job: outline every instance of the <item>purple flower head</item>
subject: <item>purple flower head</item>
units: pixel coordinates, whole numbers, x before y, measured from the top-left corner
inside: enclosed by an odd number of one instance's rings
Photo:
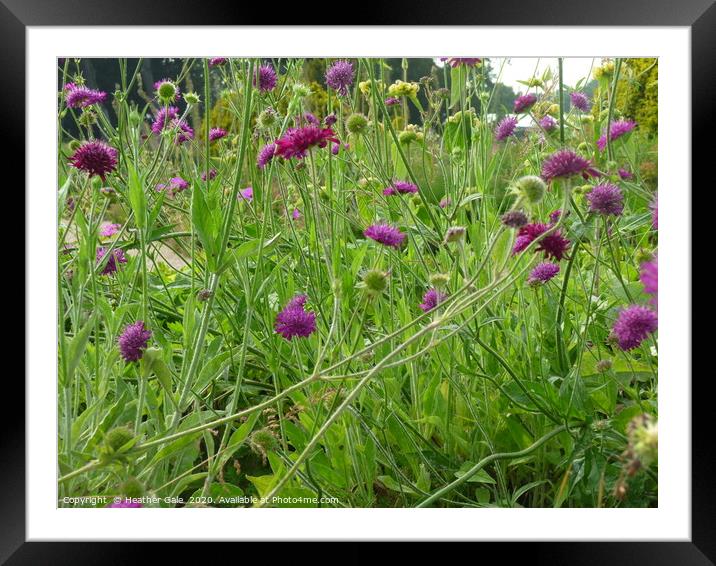
[[[648,294],[653,295],[649,302],[657,309],[658,304],[658,259],[656,256],[652,261],[648,261],[641,264],[640,269],[640,279],[644,287],[644,291]]]
[[[552,211],[549,216],[550,220],[550,225],[553,225],[557,223],[561,217],[562,213],[562,209],[559,209]]]
[[[495,139],[498,141],[502,141],[507,138],[513,135],[518,122],[517,117],[507,116],[500,121],[497,125],[495,129]]]
[[[130,362],[137,361],[142,358],[143,354],[148,342],[152,335],[152,332],[146,328],[143,321],[140,320],[125,327],[122,333],[118,338],[118,342],[121,355],[126,362]]]
[[[323,129],[314,125],[310,125],[300,128],[289,128],[284,135],[275,142],[276,147],[275,154],[287,159],[294,157],[301,159],[305,156],[309,149],[315,146],[322,148],[326,146],[328,142],[339,143],[332,129],[328,128]]]
[[[590,212],[597,213],[605,216],[610,215],[618,216],[622,214],[624,206],[622,193],[618,186],[609,183],[605,183],[594,186],[590,192],[585,196],[590,205]]]
[[[213,180],[217,175],[217,170],[213,168],[212,167],[209,171],[208,178],[209,180]],[[205,171],[201,176],[202,181],[207,181],[207,175]]]
[[[166,107],[161,107],[155,115],[155,118],[152,124],[151,129],[153,133],[158,134],[166,128],[171,126],[174,121],[179,118],[179,109],[174,106],[170,106]]]
[[[315,313],[305,311],[305,305],[307,298],[305,295],[298,295],[289,301],[282,311],[277,314],[275,325],[275,331],[289,341],[296,337],[309,337],[316,329],[316,317]]]
[[[92,105],[101,103],[105,101],[107,93],[99,90],[90,89],[84,86],[78,86],[73,83],[68,83],[65,87],[65,98],[67,106],[73,108],[85,108]]]
[[[541,128],[548,132],[553,130],[556,128],[557,124],[556,120],[549,115],[545,115],[542,119],[539,120],[539,124]]]
[[[585,94],[581,92],[576,91],[570,93],[570,99],[572,106],[583,112],[588,112],[590,107],[590,103],[589,99]]]
[[[652,333],[656,331],[658,327],[658,318],[656,312],[644,306],[638,305],[632,305],[620,311],[612,330],[620,348],[626,351],[636,348]]]
[[[316,116],[310,112],[306,112],[300,115],[299,115],[294,118],[294,123],[298,126],[305,124],[303,123],[311,124],[316,126],[320,126],[320,122]]]
[[[121,228],[121,224],[108,223],[104,223],[101,227],[99,232],[100,236],[105,237],[110,237],[118,233]]]
[[[554,153],[543,162],[541,175],[547,181],[562,177],[566,178],[583,173],[590,168],[590,162],[573,151],[568,149],[563,149]]]
[[[251,202],[253,199],[253,188],[249,186],[241,190],[240,190],[239,194],[237,198],[247,200],[245,201]]]
[[[501,218],[502,223],[506,226],[513,228],[520,228],[524,226],[528,223],[528,219],[525,213],[521,211],[513,210],[515,211],[510,211],[504,214]]]
[[[155,186],[156,191],[165,191],[172,198],[176,193],[181,192],[189,188],[189,183],[181,177],[172,177],[168,183],[160,183]]]
[[[623,180],[631,180],[634,178],[634,174],[624,168],[619,168],[618,173],[619,177]]]
[[[658,230],[658,195],[656,195],[653,202],[651,203],[650,207],[652,210],[652,224],[653,228]]]
[[[277,147],[275,143],[269,143],[260,150],[257,159],[257,165],[259,169],[263,169],[273,158],[275,154]]]
[[[636,122],[629,120],[620,120],[612,123],[609,131],[611,140],[613,141],[629,133],[637,126]],[[606,147],[607,143],[607,139],[606,135],[602,135],[597,142],[598,148],[603,151]]]
[[[292,218],[295,220],[299,219],[301,216],[301,214],[298,208],[294,208],[293,212],[292,213]]]
[[[529,285],[535,286],[543,284],[549,281],[559,273],[560,269],[559,265],[551,262],[542,262],[534,267],[530,273],[527,281]]]
[[[265,93],[274,89],[277,83],[277,75],[274,69],[270,64],[260,66],[257,70],[257,75],[254,79],[254,86],[258,86],[261,93]],[[257,82],[257,77],[258,79],[258,85]]]
[[[570,245],[570,241],[562,236],[561,232],[558,228],[557,230],[542,238],[534,251],[544,253],[545,258],[553,258],[561,261]],[[551,225],[540,223],[531,223],[522,227],[519,231],[513,247],[513,253],[519,253],[523,251],[535,240],[541,236],[551,228]]]
[[[526,111],[532,107],[536,103],[537,99],[536,95],[532,93],[527,94],[518,96],[514,102],[514,106],[513,111],[516,113],[521,113]]]
[[[452,204],[452,199],[449,197],[445,197],[439,202],[439,206],[444,209],[445,208],[446,208]]]
[[[134,502],[130,499],[124,498],[126,499],[118,501],[114,501],[106,506],[109,508],[142,508],[142,504],[138,502]]]
[[[213,142],[214,141],[223,138],[227,135],[227,131],[222,128],[217,127],[215,128],[211,128],[209,134],[209,140]]]
[[[86,172],[91,176],[99,175],[103,182],[107,175],[116,169],[117,163],[118,151],[114,148],[101,141],[95,140],[91,140],[83,143],[74,153],[71,157],[69,164],[73,167]]]
[[[384,245],[391,247],[398,248],[402,245],[406,237],[406,234],[402,233],[399,229],[387,224],[375,224],[368,227],[364,230],[364,236]]]
[[[481,58],[468,58],[446,57],[441,57],[440,60],[447,63],[450,67],[455,68],[462,65],[467,66],[475,66],[481,62]]]
[[[324,125],[327,127],[332,127],[337,121],[337,116],[334,114],[336,113],[332,113],[327,115],[324,119]]]
[[[124,253],[124,250],[120,248],[115,248],[112,252],[107,260],[107,262],[101,272],[101,275],[110,275],[116,272],[118,268],[118,263],[128,263]],[[96,261],[98,265],[102,263],[103,259],[107,253],[107,250],[103,247],[98,247],[96,251]]]
[[[227,58],[217,57],[213,58],[210,58],[208,62],[208,66],[211,67],[220,66],[225,64],[228,60]]]
[[[159,91],[159,90],[163,84],[167,83],[171,84],[175,91],[175,98],[180,95],[180,90],[178,86],[177,86],[175,82],[167,78],[164,78],[155,82],[153,86],[155,91]]]
[[[447,295],[440,292],[433,288],[431,288],[424,294],[423,298],[423,302],[419,304],[419,308],[425,312],[429,312],[436,307],[447,298]]]
[[[397,194],[401,194],[418,193],[418,187],[410,182],[403,181],[394,181],[391,185],[383,190],[383,194],[386,196],[396,195]]]
[[[327,71],[325,75],[326,85],[337,91],[340,96],[348,96],[348,88],[353,84],[353,67],[351,63],[343,60],[339,60],[334,63]]]
[[[194,130],[190,127],[186,121],[182,120],[172,120],[171,127],[176,129],[176,136],[175,143],[180,144],[186,141],[190,140],[194,138]]]
[[[386,106],[392,106],[400,104],[400,100],[398,98],[394,97],[387,97],[384,102]]]

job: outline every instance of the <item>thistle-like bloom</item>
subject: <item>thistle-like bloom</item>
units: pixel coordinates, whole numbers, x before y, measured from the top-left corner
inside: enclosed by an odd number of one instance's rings
[[[394,181],[391,185],[383,190],[383,194],[386,196],[401,194],[418,193],[418,187],[410,182],[402,181]]]
[[[254,86],[258,86],[261,93],[265,93],[274,89],[277,83],[277,75],[274,69],[271,65],[267,64],[259,67],[256,72],[256,76],[254,79]]]
[[[85,108],[92,105],[101,103],[105,101],[107,93],[102,91],[91,89],[84,86],[78,86],[73,83],[69,83],[64,86],[65,96],[65,100],[68,107],[75,108]]]
[[[541,128],[548,132],[553,130],[556,128],[557,124],[556,120],[550,115],[546,115],[541,119],[539,120],[539,124]]]
[[[619,167],[618,172],[619,177],[623,180],[631,180],[634,178],[634,174],[624,168],[620,168]]]
[[[101,275],[110,275],[116,272],[118,268],[118,262],[123,264],[127,262],[123,249],[119,248],[115,248],[112,252],[107,260],[107,262],[101,272]],[[96,261],[98,265],[101,264],[107,252],[106,248],[98,247],[96,251]]]
[[[228,60],[227,58],[217,57],[213,58],[210,58],[208,62],[208,66],[211,67],[220,66],[225,64]]]
[[[658,195],[656,195],[650,207],[652,211],[652,225],[654,229],[658,230]]]
[[[400,104],[400,100],[398,98],[394,97],[387,97],[384,101],[385,105],[388,106],[392,106]]]
[[[237,198],[245,200],[249,202],[253,201],[253,188],[249,186],[241,190],[240,190],[239,194]]]
[[[475,66],[481,62],[481,58],[468,58],[446,57],[441,57],[440,60],[447,63],[450,67],[455,68],[462,65],[467,66]]]
[[[118,501],[114,501],[106,506],[108,508],[142,508],[142,504],[138,502],[134,502],[130,499],[126,498],[123,500]]]
[[[513,135],[518,122],[518,118],[511,116],[505,116],[497,125],[495,129],[495,137],[496,141],[502,141],[507,138]]]
[[[572,106],[583,112],[589,111],[590,106],[590,102],[588,97],[584,93],[575,91],[570,93],[570,99]]]
[[[397,228],[387,224],[376,224],[368,227],[364,230],[364,236],[384,245],[389,247],[398,248],[402,245],[407,235],[403,233]]]
[[[648,261],[641,264],[640,269],[640,279],[644,287],[644,291],[648,294],[653,295],[649,302],[656,308],[658,305],[658,259],[656,256],[652,261]]]
[[[618,216],[622,214],[624,206],[622,193],[619,187],[613,184],[607,183],[594,186],[590,192],[585,196],[590,205],[590,212],[600,214],[605,216],[610,215]]]
[[[180,177],[172,177],[168,183],[157,183],[154,188],[158,191],[165,191],[171,198],[177,193],[187,190],[190,184]]]
[[[429,312],[436,307],[447,298],[447,295],[440,292],[434,288],[430,288],[424,295],[423,298],[423,302],[419,304],[419,308],[425,312]]]
[[[331,128],[321,128],[314,125],[309,125],[304,127],[288,129],[284,135],[275,142],[276,147],[275,154],[287,159],[294,157],[301,159],[306,155],[309,149],[315,146],[322,148],[326,146],[328,142],[339,143],[339,141]]]
[[[269,143],[260,150],[257,159],[257,165],[259,169],[263,169],[273,158],[275,154],[277,147],[275,143]]]
[[[105,223],[100,227],[99,234],[102,237],[110,237],[118,233],[121,228],[120,224],[109,223]]]
[[[513,111],[516,113],[520,113],[524,112],[528,110],[535,104],[537,100],[537,96],[531,92],[527,94],[518,96],[514,102],[514,107]]]
[[[552,258],[559,261],[564,257],[571,242],[562,235],[560,230],[558,229],[539,240],[538,245],[534,251],[544,253],[545,258]],[[551,225],[540,223],[531,223],[522,227],[518,233],[513,249],[513,253],[519,253],[523,251],[535,240],[541,236],[551,228]]]
[[[520,228],[524,226],[528,223],[528,219],[525,213],[521,211],[516,210],[510,211],[501,216],[501,220],[504,225],[513,228]]]
[[[179,118],[179,109],[174,106],[166,106],[159,109],[155,115],[155,118],[152,124],[151,129],[153,133],[158,134],[163,130],[171,126],[174,121]]]
[[[223,138],[227,135],[227,131],[222,128],[217,127],[215,128],[211,128],[209,132],[209,140],[212,142],[219,139]]]
[[[658,318],[656,312],[644,306],[638,305],[632,305],[620,311],[612,330],[613,334],[616,338],[619,346],[622,350],[628,351],[638,347],[649,335],[657,330],[658,326]]]
[[[309,337],[316,329],[316,317],[315,313],[305,311],[305,305],[307,298],[305,295],[296,295],[286,306],[282,311],[277,314],[275,325],[275,331],[289,341],[296,337]]]
[[[611,140],[614,141],[623,136],[631,132],[637,126],[636,122],[629,120],[620,120],[612,123],[609,131]],[[607,143],[607,139],[606,135],[602,135],[597,142],[599,149],[603,151],[606,147]]]
[[[337,91],[340,96],[348,96],[348,88],[353,84],[353,67],[351,63],[343,60],[339,60],[334,63],[327,71],[325,75],[326,85]]]
[[[118,342],[121,355],[126,362],[130,362],[137,361],[142,358],[148,342],[152,335],[152,332],[146,328],[143,321],[140,320],[125,327],[122,333],[118,338]]]
[[[542,262],[534,267],[530,273],[527,281],[529,285],[534,286],[542,285],[550,280],[558,274],[560,270],[559,265],[551,262]]]
[[[180,94],[180,90],[176,83],[167,78],[164,78],[160,80],[155,82],[153,86],[159,97],[168,100],[166,101],[171,101],[175,100]]]
[[[91,176],[99,175],[103,182],[107,175],[116,169],[117,163],[118,151],[114,148],[101,141],[95,140],[91,140],[83,143],[74,153],[71,157],[69,164],[73,167],[86,172]]]
[[[543,164],[541,174],[543,178],[547,181],[557,178],[566,178],[581,174],[590,169],[590,162],[573,151],[568,149],[563,149],[556,152],[546,159]]]
[[[330,127],[334,125],[337,121],[337,117],[335,113],[332,113],[327,115],[324,119],[324,124],[326,127]]]

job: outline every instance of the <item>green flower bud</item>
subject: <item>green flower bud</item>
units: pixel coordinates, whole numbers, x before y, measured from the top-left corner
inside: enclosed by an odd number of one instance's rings
[[[520,178],[516,183],[516,187],[520,195],[527,200],[530,204],[538,204],[543,198],[547,188],[546,184],[542,178],[538,176],[529,175]]]
[[[200,102],[200,98],[198,94],[194,92],[188,92],[184,94],[184,99],[188,105],[198,105]]]
[[[158,87],[156,92],[158,97],[162,102],[166,103],[170,103],[175,101],[178,91],[177,87],[173,82],[169,81],[163,81]]]
[[[361,287],[365,289],[370,294],[376,296],[382,293],[387,287],[387,279],[388,275],[387,273],[377,269],[371,269],[364,274],[362,278]]]
[[[303,98],[308,96],[311,94],[311,90],[309,86],[298,82],[293,85],[292,89],[294,94],[299,97]]]
[[[449,274],[438,273],[430,276],[429,280],[431,285],[437,289],[443,289],[447,287],[449,283],[450,279]]]
[[[348,131],[353,134],[360,135],[364,134],[367,130],[368,126],[368,121],[366,117],[361,114],[357,113],[353,114],[347,119],[346,124]]]
[[[267,129],[272,127],[277,124],[278,120],[278,114],[272,107],[268,107],[259,114],[257,119],[257,123],[259,127],[263,129]]]

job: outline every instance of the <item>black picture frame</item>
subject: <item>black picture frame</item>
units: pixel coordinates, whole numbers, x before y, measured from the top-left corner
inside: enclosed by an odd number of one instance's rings
[[[716,6],[713,0],[600,0],[596,2],[571,2],[567,0],[498,0],[433,2],[399,0],[384,4],[370,0],[352,15],[339,16],[335,3],[329,9],[312,2],[306,9],[313,18],[305,23],[333,25],[335,21],[359,25],[507,25],[684,26],[691,27],[692,129],[692,176],[694,185],[702,178],[701,189],[713,190],[713,177],[710,170],[716,94]],[[225,25],[296,24],[296,6],[281,16],[278,10],[271,10],[269,23],[265,7],[232,2],[213,2],[209,5],[183,0],[125,1],[91,0],[0,0],[0,65],[6,74],[1,97],[6,146],[3,152],[4,166],[19,174],[16,186],[24,186],[25,146],[25,101],[26,27],[31,26],[100,25]],[[692,381],[692,537],[690,542],[523,543],[510,545],[509,559],[515,562],[562,564],[598,564],[699,565],[716,563],[716,499],[711,469],[716,457],[714,452],[712,412],[707,394],[712,372],[706,372]],[[0,516],[0,562],[11,564],[129,564],[149,555],[136,544],[116,543],[29,543],[25,541],[25,405],[5,403],[1,413]],[[24,383],[15,377],[4,381],[5,399],[25,399]],[[171,544],[162,549],[162,559],[166,562],[186,557],[186,545]],[[368,560],[372,551],[363,549],[349,554],[355,559]],[[680,187],[673,190],[690,191],[690,187]],[[241,559],[246,561],[246,550],[242,550]],[[691,379],[688,374],[677,379]]]

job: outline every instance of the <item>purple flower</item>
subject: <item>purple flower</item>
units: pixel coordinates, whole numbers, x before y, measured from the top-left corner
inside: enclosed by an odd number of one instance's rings
[[[605,183],[594,186],[590,192],[585,196],[590,205],[590,212],[597,213],[605,216],[610,215],[618,216],[622,214],[624,206],[622,193],[618,186],[609,183]]]
[[[335,113],[331,113],[324,118],[324,123],[326,127],[330,127],[334,125],[337,121],[337,117],[336,117]]]
[[[634,178],[634,174],[624,168],[619,168],[618,173],[619,177],[623,180],[630,180]]]
[[[517,117],[507,116],[500,121],[497,125],[495,129],[495,139],[498,141],[502,141],[507,138],[513,135],[518,122]]]
[[[305,123],[311,124],[316,126],[320,126],[320,122],[317,117],[313,114],[309,112],[306,112],[301,115],[295,117],[293,122],[299,126]]]
[[[656,312],[644,306],[638,305],[632,305],[620,311],[612,330],[613,334],[616,338],[619,346],[622,350],[628,351],[637,347],[646,339],[648,335],[656,331],[658,327],[658,318]]]
[[[612,123],[609,131],[611,140],[611,142],[629,133],[637,126],[636,122],[629,120],[620,120]],[[606,135],[602,135],[597,142],[599,149],[603,151],[606,147],[607,143],[607,139]]]
[[[73,83],[68,83],[64,88],[65,94],[65,98],[67,106],[73,108],[85,108],[92,105],[101,103],[105,101],[107,93],[99,90],[90,89],[84,86],[78,86]]]
[[[119,248],[115,248],[112,252],[107,260],[107,262],[101,272],[101,275],[109,275],[115,273],[118,268],[118,263],[126,263],[127,261],[123,249]],[[101,264],[107,252],[107,250],[103,247],[98,247],[96,251],[96,264]]]
[[[561,232],[558,228],[557,230],[545,236],[539,241],[539,245],[535,248],[535,252],[543,252],[546,258],[553,258],[557,260],[561,260],[569,247],[571,242],[562,236]],[[540,223],[531,223],[522,227],[519,231],[513,247],[513,253],[519,253],[523,251],[535,240],[541,236],[551,228],[551,225]]]
[[[179,144],[194,138],[194,130],[190,127],[186,121],[182,120],[173,120],[171,124],[172,128],[176,128],[177,132],[175,142]]]
[[[377,242],[390,247],[399,248],[403,243],[407,235],[399,231],[399,229],[387,224],[375,224],[368,227],[364,230],[364,236],[365,236]]]
[[[169,196],[172,197],[177,193],[185,190],[189,187],[189,183],[181,177],[172,177],[167,184],[161,183],[157,184],[154,188],[158,191],[166,191]]]
[[[431,288],[424,294],[423,298],[423,302],[419,304],[419,308],[425,312],[428,312],[435,308],[438,304],[444,301],[448,296],[440,292],[433,288]]]
[[[272,143],[269,143],[261,149],[258,155],[257,160],[257,165],[259,169],[263,169],[273,158],[275,154],[276,150],[276,144]]]
[[[101,227],[99,232],[100,236],[105,237],[110,237],[118,233],[121,228],[121,224],[108,223],[104,223]]]
[[[353,84],[353,67],[350,62],[342,60],[338,60],[328,69],[325,75],[326,85],[337,91],[340,96],[348,96],[348,88]]]
[[[394,181],[393,184],[383,190],[383,194],[387,196],[399,194],[418,193],[418,187],[411,183],[404,181]]]
[[[658,307],[658,259],[656,256],[652,261],[648,261],[641,264],[640,269],[640,279],[644,287],[644,291],[648,294],[653,295],[649,302],[656,308]]]
[[[387,97],[384,102],[386,106],[392,106],[400,104],[400,100],[398,98],[394,97]]]
[[[528,223],[528,219],[525,213],[521,211],[513,210],[515,211],[510,211],[501,216],[501,220],[504,225],[513,228],[520,228],[524,226]]]
[[[449,197],[445,197],[439,202],[439,206],[444,209],[445,208],[446,208],[452,204],[452,199]]]
[[[210,58],[208,62],[208,66],[211,67],[223,65],[229,60],[227,58],[217,57],[213,58]]]
[[[227,135],[227,131],[222,128],[217,127],[215,128],[211,128],[209,134],[209,140],[213,142],[214,141],[222,138],[226,136]]]
[[[540,127],[546,131],[551,131],[556,128],[557,124],[556,120],[549,115],[545,115],[539,122]]]
[[[277,83],[277,75],[274,69],[270,64],[260,66],[257,70],[257,77],[254,78],[254,86],[258,86],[260,92],[265,93],[274,89]],[[257,82],[256,78],[258,78],[258,85]]]
[[[583,112],[587,112],[590,107],[590,103],[589,99],[585,94],[581,92],[576,91],[570,93],[570,99],[572,106]]]
[[[152,124],[151,129],[153,133],[158,134],[163,130],[171,125],[174,120],[178,119],[179,115],[179,109],[174,106],[168,106],[166,107],[161,107],[155,115],[155,118]]]
[[[118,339],[120,353],[126,362],[130,362],[137,361],[142,358],[144,349],[146,349],[148,342],[153,333],[146,328],[143,321],[140,320],[125,327]]]
[[[294,209],[292,213],[292,218],[295,220],[299,219],[301,216],[299,209],[295,208]]]
[[[553,211],[552,211],[549,216],[550,220],[550,225],[553,225],[557,223],[561,217],[562,213],[562,210],[558,209]]]
[[[213,168],[210,168],[208,176],[209,180],[213,180],[216,176],[217,174],[217,170]],[[207,175],[205,171],[201,176],[202,181],[207,181]]]
[[[249,202],[253,201],[253,188],[249,186],[243,189],[239,192],[238,198],[243,199]]]
[[[537,96],[531,92],[527,94],[518,96],[514,102],[514,107],[513,111],[516,113],[520,113],[524,112],[530,108],[535,104],[537,100]]]
[[[311,147],[316,146],[322,148],[326,146],[328,142],[340,143],[332,129],[328,128],[323,129],[314,125],[310,125],[300,128],[289,128],[284,135],[275,142],[276,146],[275,154],[287,159],[294,157],[302,159]]]
[[[546,283],[558,274],[560,270],[559,265],[551,262],[542,262],[534,267],[530,273],[527,281],[529,285],[534,286],[540,285]]]
[[[134,502],[130,499],[123,499],[125,500],[115,501],[107,505],[108,508],[142,508],[142,504],[138,502]]]
[[[568,149],[563,149],[556,152],[546,159],[543,164],[541,173],[543,178],[548,181],[553,179],[562,177],[566,178],[583,173],[590,168],[590,162],[573,151]]]
[[[305,311],[305,303],[308,298],[304,295],[296,295],[286,306],[282,311],[277,314],[275,325],[275,331],[289,341],[296,337],[309,337],[316,329],[316,317],[315,313]]]
[[[440,60],[447,63],[450,67],[455,68],[461,65],[468,66],[475,66],[481,62],[481,58],[468,58],[446,57],[441,57]]]
[[[653,228],[658,230],[658,195],[655,195],[654,200],[649,207],[652,209],[652,224]]]
[[[99,175],[103,182],[107,175],[116,169],[117,163],[118,151],[114,148],[101,141],[95,140],[91,140],[83,143],[74,153],[71,157],[69,164],[73,167],[86,172],[91,176]]]

